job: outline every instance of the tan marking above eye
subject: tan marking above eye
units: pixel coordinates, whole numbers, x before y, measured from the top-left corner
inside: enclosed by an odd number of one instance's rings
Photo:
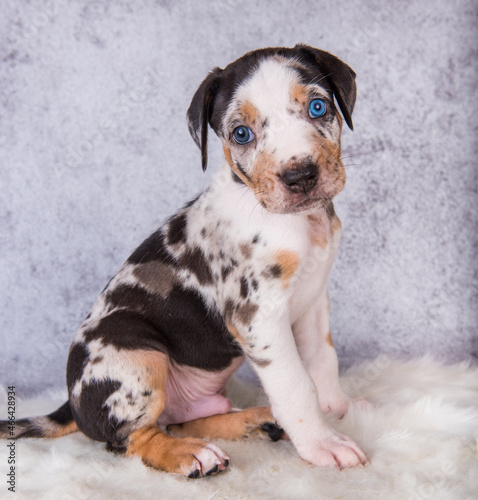
[[[304,85],[297,84],[292,87],[291,92],[291,97],[293,102],[297,102],[301,104],[303,106],[305,106],[309,99],[309,93],[307,89]]]
[[[256,107],[249,101],[244,101],[239,108],[239,114],[244,120],[248,124],[253,126],[260,122],[260,114]]]

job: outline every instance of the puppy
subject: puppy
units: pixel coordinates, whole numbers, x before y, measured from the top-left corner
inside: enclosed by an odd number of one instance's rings
[[[251,436],[275,439],[288,436],[303,459],[318,466],[353,467],[365,464],[368,458],[352,440],[333,431],[324,420],[324,412],[344,416],[351,402],[339,385],[337,356],[330,336],[327,279],[340,240],[341,226],[331,201],[343,189],[346,178],[341,156],[342,117],[351,129],[356,93],[355,72],[335,56],[308,46],[298,45],[293,48],[267,48],[248,53],[223,69],[215,68],[200,85],[187,112],[190,133],[201,151],[202,167],[206,170],[208,126],[221,138],[226,161],[208,189],[181,209],[138,247],[105,288],[77,332],[70,350],[67,369],[68,402],[49,416],[20,420],[15,424],[14,437],[57,437],[79,430],[91,438],[107,443],[108,450],[137,456],[154,468],[191,477],[213,474],[228,467],[228,455],[204,437],[234,439]],[[223,392],[226,382],[246,357],[252,364],[272,405],[234,412]],[[0,437],[9,436],[6,422],[0,423]]]

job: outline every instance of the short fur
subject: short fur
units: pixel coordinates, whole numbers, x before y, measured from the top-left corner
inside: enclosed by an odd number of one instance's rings
[[[332,431],[323,418],[324,411],[343,416],[351,402],[339,386],[337,358],[330,335],[327,278],[340,238],[340,224],[331,199],[342,190],[346,180],[340,149],[341,120],[333,98],[350,128],[356,95],[355,73],[335,56],[302,44],[292,48],[270,48],[250,52],[222,70],[216,67],[198,88],[187,113],[190,132],[200,149],[203,169],[207,167],[207,140],[209,124],[222,141],[227,162],[208,189],[180,210],[138,247],[103,291],[76,334],[68,357],[67,376],[69,402],[51,415],[18,421],[15,437],[55,437],[79,430],[93,439],[106,442],[109,450],[141,457],[150,466],[192,478],[223,471],[228,465],[228,456],[216,446],[201,439],[208,436],[234,439],[256,435],[275,440],[288,435],[302,458],[316,465],[350,467],[365,464],[368,459],[353,441]],[[223,393],[224,385],[246,356],[251,361],[271,402],[271,409],[260,407],[232,413],[231,403]],[[316,119],[309,113],[309,103],[320,98],[326,105],[326,114]],[[237,142],[233,132],[240,126],[250,129],[253,139],[245,145]],[[6,437],[6,423],[0,423],[0,436]]]

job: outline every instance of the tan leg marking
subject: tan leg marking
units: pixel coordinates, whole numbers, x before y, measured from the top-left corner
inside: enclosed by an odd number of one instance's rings
[[[198,419],[181,424],[170,425],[167,430],[171,435],[179,437],[191,436],[197,438],[226,439],[233,440],[252,437],[276,440],[280,438],[284,438],[274,420],[269,407],[253,407],[242,411],[212,416]],[[271,436],[267,431],[271,428],[275,438]]]
[[[163,353],[156,351],[143,351],[132,351],[123,355],[127,358],[127,362],[139,367],[143,370],[143,378],[144,389],[152,392],[146,415],[141,418],[141,427],[134,430],[128,437],[126,443],[126,456],[140,456],[144,463],[154,468],[189,477],[199,477],[216,473],[225,469],[228,464],[228,456],[216,446],[194,438],[178,439],[165,434],[155,423],[165,408],[166,399],[164,389],[168,375],[169,365],[168,357]]]
[[[158,427],[154,425],[149,425],[135,431],[129,437],[126,454],[130,456],[140,456],[145,464],[157,469],[194,478],[213,474],[223,470],[227,467],[229,459],[227,455],[215,445],[195,438],[186,438],[180,439],[167,435]]]
[[[166,397],[164,389],[168,375],[169,367],[169,360],[167,355],[159,351],[139,350],[127,352],[123,351],[120,355],[127,359],[124,361],[140,368],[143,372],[143,378],[142,382],[145,391],[150,390],[151,394],[147,408],[147,413],[141,419],[141,425],[155,424],[155,423],[163,411],[166,403]]]

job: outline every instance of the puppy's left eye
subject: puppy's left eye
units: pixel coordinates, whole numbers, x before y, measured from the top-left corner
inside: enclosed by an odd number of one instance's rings
[[[244,126],[240,126],[233,130],[233,136],[235,140],[238,144],[246,144],[253,140],[254,139],[254,135],[253,133],[248,127]]]
[[[325,101],[321,99],[314,99],[310,102],[309,107],[309,116],[312,118],[317,118],[323,116],[326,112],[327,109]]]

